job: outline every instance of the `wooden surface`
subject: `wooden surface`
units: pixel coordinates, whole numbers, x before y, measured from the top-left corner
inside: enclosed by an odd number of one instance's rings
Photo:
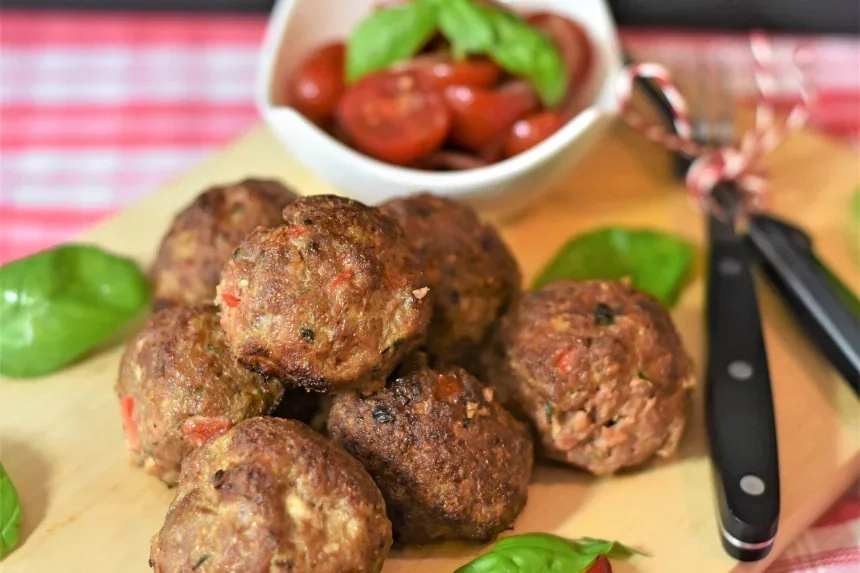
[[[130,573],[147,571],[148,539],[159,529],[172,494],[159,481],[127,465],[113,384],[122,347],[116,346],[72,368],[42,380],[0,382],[0,456],[20,491],[24,508],[24,544],[0,566],[4,573],[49,572]],[[696,409],[677,460],[634,474],[598,480],[570,470],[541,467],[535,472],[527,508],[516,523],[516,532],[551,531],[565,535],[613,538],[638,547],[653,555],[616,568],[622,573],[727,573],[736,565],[719,547],[699,391]],[[802,337],[771,292],[760,289],[776,404],[782,476],[782,519],[774,556],[813,521],[860,473],[860,406],[854,395]],[[667,156],[619,125],[571,174],[566,183],[529,212],[502,229],[529,280],[570,235],[599,225],[618,224],[654,227],[682,233],[701,245],[703,224],[669,176]],[[851,258],[846,211],[848,198],[859,177],[857,155],[809,134],[800,134],[771,156],[775,212],[797,219],[813,234],[824,258],[858,290],[860,272]],[[194,171],[90,233],[86,239],[149,264],[170,217],[206,185],[250,175],[281,177],[306,193],[330,191],[287,157],[264,128],[260,128]],[[479,553],[481,548],[447,544],[391,554],[385,573],[445,573]],[[701,372],[703,288],[700,271],[673,314]],[[764,570],[765,562],[736,568],[747,573]]]

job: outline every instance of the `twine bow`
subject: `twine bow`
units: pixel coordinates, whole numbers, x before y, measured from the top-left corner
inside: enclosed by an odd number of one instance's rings
[[[745,213],[760,211],[766,202],[767,181],[760,163],[762,157],[776,147],[792,132],[801,128],[806,123],[811,96],[805,71],[809,61],[809,51],[801,47],[795,51],[793,71],[800,84],[800,99],[781,124],[776,123],[772,101],[776,88],[772,44],[765,34],[757,32],[750,35],[750,44],[753,57],[756,83],[760,94],[755,111],[755,125],[738,142],[720,147],[710,147],[694,141],[686,103],[664,67],[653,63],[632,64],[619,76],[616,91],[623,117],[632,128],[646,137],[674,152],[682,154],[693,160],[685,179],[690,198],[700,209],[713,212],[717,208],[710,196],[715,185],[722,181],[733,181],[743,192],[742,208]],[[676,133],[671,133],[661,126],[650,122],[630,107],[634,80],[639,77],[651,79],[662,92],[671,106]]]

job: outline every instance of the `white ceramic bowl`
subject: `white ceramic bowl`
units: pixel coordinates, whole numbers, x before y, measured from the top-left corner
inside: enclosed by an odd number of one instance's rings
[[[613,81],[622,66],[616,30],[609,10],[604,0],[517,0],[505,2],[515,10],[525,12],[548,11],[571,17],[585,25],[597,55],[592,80],[593,103],[548,139],[523,153],[493,165],[457,172],[430,172],[394,166],[371,158],[342,144],[306,119],[293,108],[275,104],[284,101],[287,80],[297,66],[312,50],[329,41],[344,40],[358,21],[378,5],[379,0],[279,0],[271,15],[261,55],[261,70],[257,86],[257,103],[262,116],[284,146],[316,175],[352,197],[370,204],[419,191],[427,191],[467,201],[491,215],[503,216],[520,210],[555,184],[593,144],[617,112]]]

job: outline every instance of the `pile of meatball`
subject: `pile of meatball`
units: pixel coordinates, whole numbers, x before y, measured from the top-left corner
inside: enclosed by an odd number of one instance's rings
[[[299,197],[276,181],[247,180],[206,190],[178,215],[163,239],[152,271],[157,311],[125,349],[116,386],[131,461],[177,490],[162,528],[151,540],[150,565],[158,572],[224,572],[359,573],[380,571],[392,545],[424,544],[453,539],[486,543],[510,528],[523,509],[536,454],[603,476],[675,452],[684,427],[687,396],[693,380],[691,364],[669,315],[654,299],[619,282],[558,282],[536,291],[522,292],[519,266],[498,233],[465,205],[425,193],[396,199],[375,208],[337,196]]]

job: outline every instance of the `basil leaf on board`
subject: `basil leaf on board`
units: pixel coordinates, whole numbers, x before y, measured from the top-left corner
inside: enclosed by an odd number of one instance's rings
[[[32,377],[51,373],[71,363],[102,342],[147,306],[150,298],[150,287],[146,278],[133,261],[113,255],[93,246],[79,245],[64,245],[0,266],[0,324],[0,374],[11,377]]]
[[[409,3],[393,5],[377,10],[360,22],[349,37],[346,56],[346,80],[352,82],[371,72],[387,68],[393,64],[411,57],[418,53],[435,32],[437,24],[437,0],[418,0]]]
[[[635,288],[651,294],[667,307],[674,305],[690,273],[695,253],[694,247],[685,239],[657,231],[608,227],[589,232],[573,238],[559,251],[534,282],[533,288],[539,288],[560,279],[583,280],[616,280],[628,277]]]
[[[618,543],[588,538],[571,541],[555,535],[542,533],[532,533],[503,538],[488,552],[456,570],[455,573],[583,573],[592,565],[599,555],[623,559],[638,553]]]
[[[0,465],[0,559],[8,554],[18,545],[20,532],[21,512],[20,501],[17,492],[1,462]]]

